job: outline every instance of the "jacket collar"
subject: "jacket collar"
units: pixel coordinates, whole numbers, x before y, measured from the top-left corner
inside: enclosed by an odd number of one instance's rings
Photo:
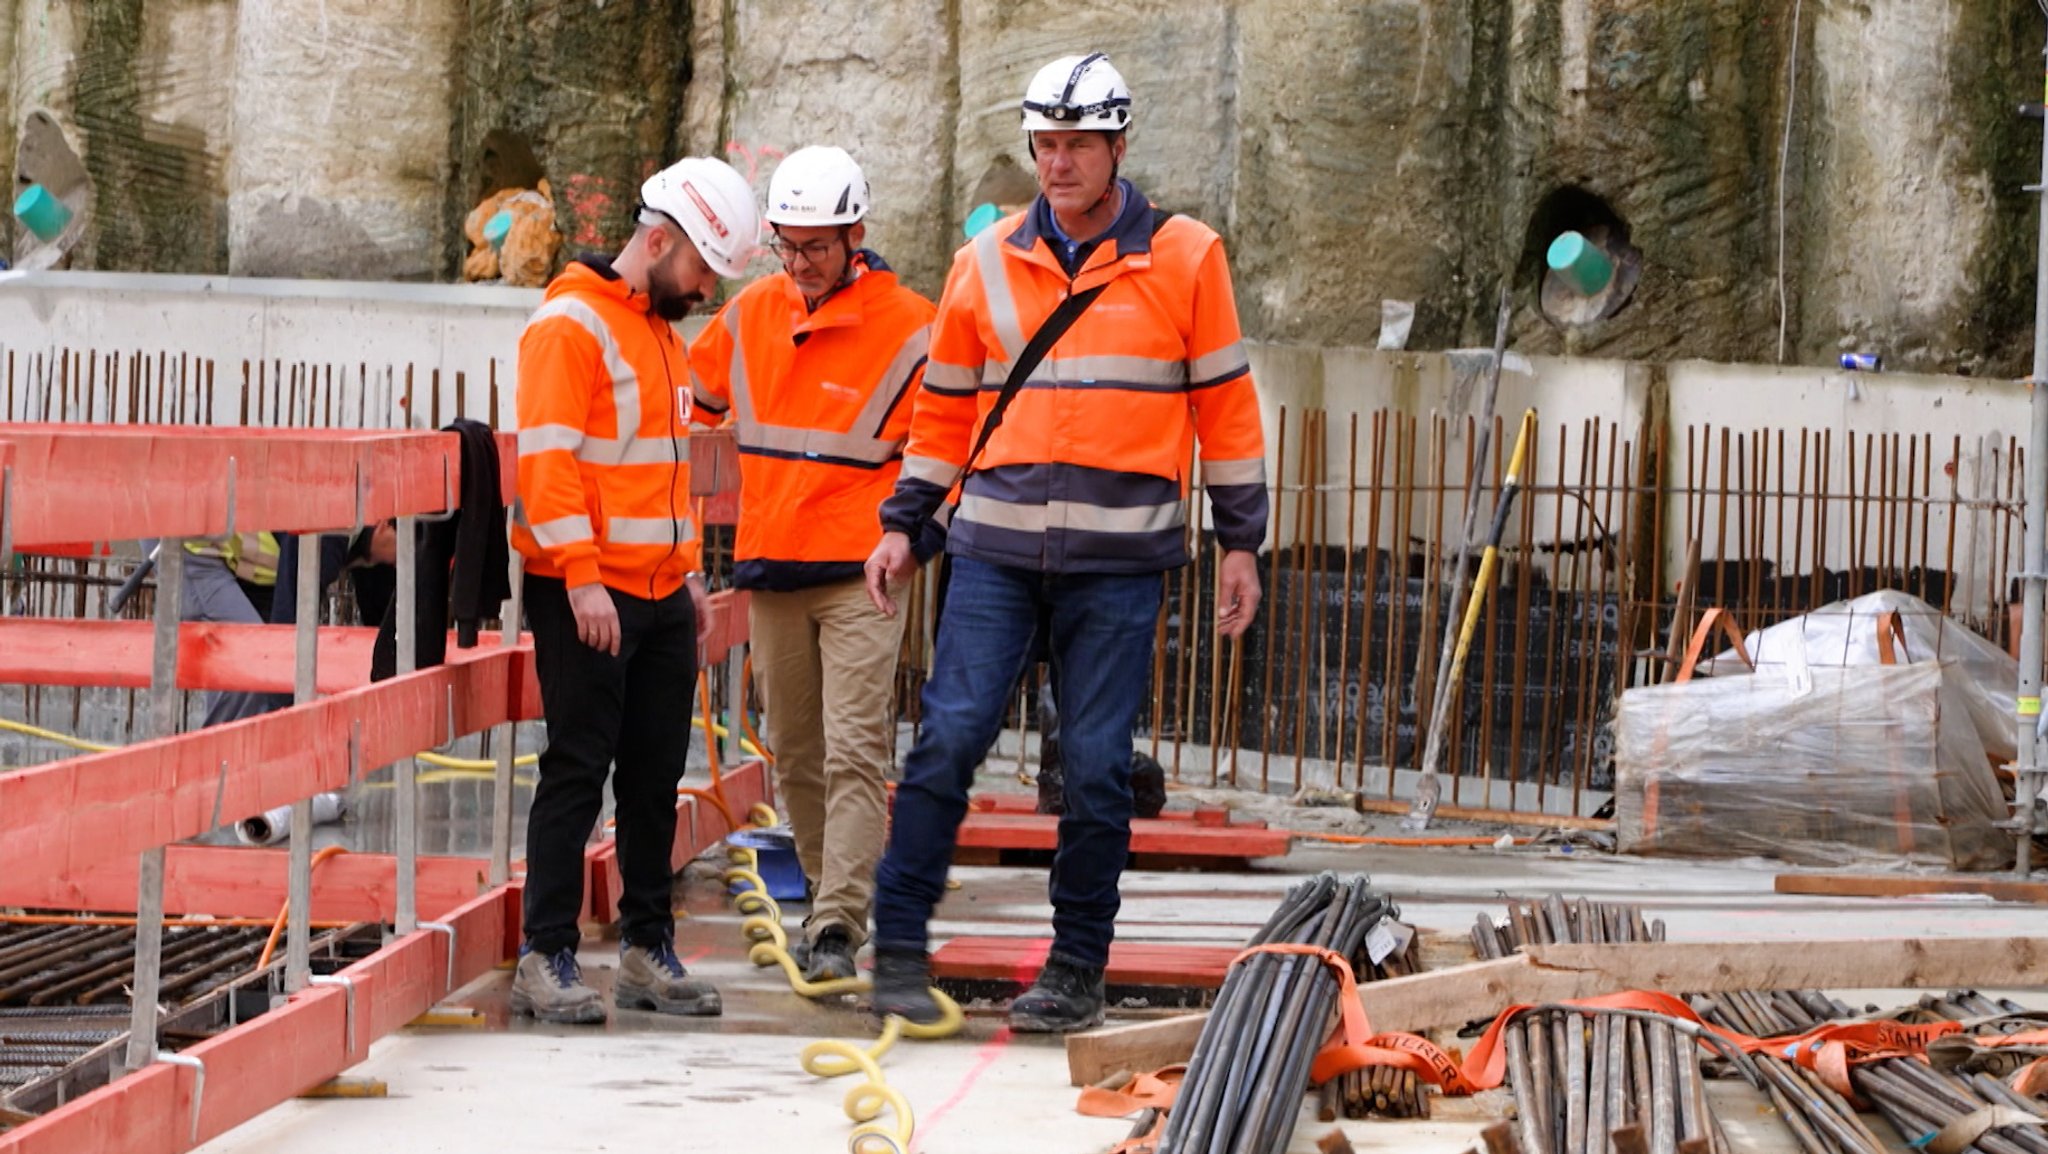
[[[1099,254],[1105,246],[1114,245],[1113,257],[1150,253],[1152,233],[1152,204],[1128,179],[1118,179],[1124,197],[1122,209],[1107,231],[1095,240]],[[1006,238],[1006,243],[1022,251],[1030,251],[1043,245],[1047,254],[1051,254],[1051,238],[1054,234],[1051,206],[1042,194],[1035,198],[1016,229]]]
[[[562,293],[571,292],[603,298],[636,312],[645,313],[649,310],[651,302],[647,294],[635,292],[614,268],[608,258],[600,254],[584,254],[573,259],[549,285],[545,295],[550,299]]]
[[[777,273],[782,293],[791,310],[793,321],[793,334],[799,335],[822,329],[858,325],[864,318],[867,302],[894,285],[897,277],[881,255],[864,247],[853,254],[853,262],[864,270],[862,274],[829,294],[815,311],[809,310],[795,281],[786,271]]]

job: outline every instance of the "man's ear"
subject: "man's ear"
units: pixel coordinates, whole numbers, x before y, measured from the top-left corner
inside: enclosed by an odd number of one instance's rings
[[[863,221],[852,224],[849,228],[846,237],[849,247],[858,249],[863,246],[865,238],[865,225]]]

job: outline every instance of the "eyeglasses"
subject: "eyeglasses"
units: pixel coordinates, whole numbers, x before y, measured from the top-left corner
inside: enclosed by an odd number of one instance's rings
[[[770,242],[771,249],[785,262],[801,257],[808,264],[819,265],[831,256],[838,247],[838,241],[818,241],[802,244],[778,236]]]

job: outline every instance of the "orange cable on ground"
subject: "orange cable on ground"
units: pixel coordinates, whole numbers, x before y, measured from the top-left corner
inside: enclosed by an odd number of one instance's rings
[[[753,728],[749,715],[742,700],[736,707],[735,715],[743,735],[750,741],[769,765],[774,765],[774,752]],[[743,685],[751,684],[751,653],[749,649],[742,662],[741,681]]]
[[[289,915],[289,898],[273,922],[266,942],[252,973],[260,972],[271,963],[275,948],[286,927]],[[309,868],[309,873],[325,860],[348,851],[343,846],[333,845],[321,849],[313,855]]]
[[[702,799],[714,807],[726,821],[729,829],[736,830],[741,828],[725,796],[722,780],[722,771],[712,719],[712,701],[708,671],[700,671],[698,684],[702,713],[705,720],[705,741],[711,785],[709,790],[685,787],[679,789],[677,793]]]

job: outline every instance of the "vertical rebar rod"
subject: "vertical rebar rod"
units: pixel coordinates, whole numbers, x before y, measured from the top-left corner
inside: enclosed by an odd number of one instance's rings
[[[155,1061],[163,933],[165,846],[158,845],[140,855],[132,1012],[125,1064],[132,1072]],[[151,737],[166,738],[177,733],[180,696],[176,682],[185,552],[182,538],[164,538],[159,541],[149,717]]]

